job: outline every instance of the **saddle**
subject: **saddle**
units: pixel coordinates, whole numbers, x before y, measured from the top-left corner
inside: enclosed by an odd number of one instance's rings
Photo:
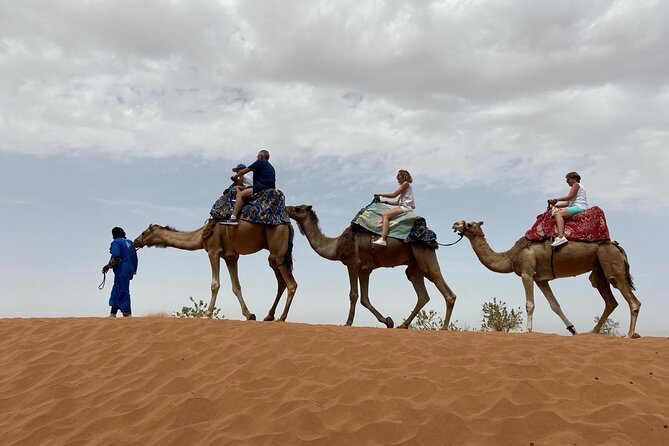
[[[605,215],[601,208],[594,206],[566,220],[565,221],[565,235],[567,239],[575,241],[591,242],[604,241],[610,241],[610,237]],[[537,216],[537,219],[533,226],[525,233],[525,238],[531,241],[541,241],[547,239],[551,239],[557,236],[557,224],[549,210]]]

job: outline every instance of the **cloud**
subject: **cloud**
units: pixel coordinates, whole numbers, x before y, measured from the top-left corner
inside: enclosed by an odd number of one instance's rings
[[[312,168],[319,158],[322,171],[334,169],[333,178],[351,168],[369,175],[384,175],[403,166],[438,186],[452,189],[477,185],[522,190],[533,188],[554,196],[566,171],[580,170],[591,194],[607,206],[625,208],[629,206],[669,215],[669,202],[661,195],[668,167],[669,53],[664,50],[668,36],[669,6],[666,2],[599,1],[583,2],[416,2],[237,1],[111,2],[7,2],[0,6],[0,95],[0,150],[37,154],[92,152],[128,157],[167,157],[192,153],[206,158],[231,157],[269,146],[274,156],[290,160],[296,168]]]

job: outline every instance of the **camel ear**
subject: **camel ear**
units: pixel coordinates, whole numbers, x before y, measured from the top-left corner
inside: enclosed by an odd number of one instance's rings
[[[481,226],[483,226],[484,222],[483,221],[479,221],[478,224],[479,228]]]
[[[307,205],[306,208],[307,211],[311,211],[312,209],[312,205]]]

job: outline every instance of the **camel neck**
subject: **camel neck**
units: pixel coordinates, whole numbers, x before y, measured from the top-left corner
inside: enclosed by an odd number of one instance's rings
[[[336,253],[337,251],[337,245],[338,239],[336,238],[328,237],[323,234],[316,222],[310,219],[305,219],[305,221],[298,221],[298,223],[302,229],[310,245],[320,256],[330,260],[338,260]]]
[[[202,237],[203,227],[194,231],[186,232],[182,232],[174,230],[162,229],[157,230],[155,235],[160,240],[152,244],[154,245],[170,247],[185,250],[196,250],[203,249]]]
[[[508,252],[498,253],[492,250],[484,236],[477,236],[469,239],[475,253],[483,265],[494,272],[501,273],[508,273],[513,272],[513,266]]]

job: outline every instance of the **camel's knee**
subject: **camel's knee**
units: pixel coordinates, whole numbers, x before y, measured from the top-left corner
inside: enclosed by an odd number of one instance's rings
[[[294,283],[288,284],[286,285],[289,295],[293,295],[296,293],[298,286],[296,282],[292,282]]]
[[[529,315],[533,314],[534,309],[535,307],[535,303],[530,301],[527,301],[525,306],[527,314]],[[559,309],[559,304],[558,307]]]
[[[217,281],[212,281],[211,285],[211,289],[212,293],[217,294],[220,288],[220,283]]]
[[[357,292],[351,291],[349,294],[349,296],[350,302],[354,303],[358,301],[359,296]]]

